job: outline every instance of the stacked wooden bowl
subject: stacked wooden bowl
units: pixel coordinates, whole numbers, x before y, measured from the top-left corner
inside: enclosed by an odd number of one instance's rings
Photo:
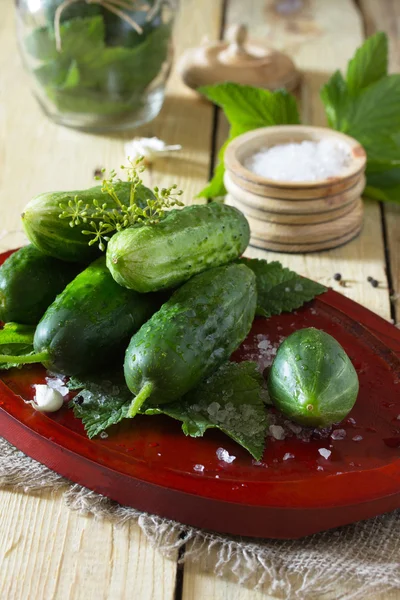
[[[361,230],[363,218],[363,206],[361,197],[365,184],[364,172],[366,161],[365,151],[355,139],[330,129],[295,125],[270,127],[255,130],[235,138],[228,146],[225,153],[225,185],[228,192],[226,202],[242,211],[248,219],[251,230],[251,245],[265,249],[282,252],[308,252],[329,249],[342,245],[357,236]],[[338,176],[316,181],[296,182],[277,181],[259,176],[243,166],[247,159],[262,149],[288,143],[299,143],[305,140],[318,141],[330,138],[348,146],[350,157],[349,163]]]

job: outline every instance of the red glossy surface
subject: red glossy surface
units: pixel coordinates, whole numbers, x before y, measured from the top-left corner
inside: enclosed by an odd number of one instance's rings
[[[66,408],[51,416],[37,413],[17,396],[32,397],[32,384],[43,382],[46,375],[44,368],[33,366],[1,373],[0,385],[0,434],[29,455],[71,479],[123,503],[192,525],[228,533],[261,537],[293,538],[368,517],[400,507],[400,381],[400,331],[366,309],[334,292],[330,291],[306,307],[291,314],[267,319],[257,319],[248,338],[234,356],[234,360],[253,359],[265,366],[268,349],[259,348],[259,342],[267,339],[272,345],[298,328],[314,326],[331,333],[344,347],[352,359],[360,377],[360,395],[350,417],[339,426],[347,431],[345,439],[335,441],[328,437],[304,441],[294,437],[279,441],[269,439],[261,464],[256,464],[246,452],[225,436],[215,431],[207,432],[203,439],[186,438],[181,432],[179,423],[165,417],[140,417],[110,429],[108,438],[88,441],[80,424]],[[237,458],[230,464],[219,461],[215,452],[221,446]],[[327,461],[317,451],[321,448],[329,449],[332,454]],[[204,465],[204,472],[195,472],[194,465]],[[289,460],[282,460],[286,452],[295,456]],[[362,436],[360,441],[353,441],[354,436]]]

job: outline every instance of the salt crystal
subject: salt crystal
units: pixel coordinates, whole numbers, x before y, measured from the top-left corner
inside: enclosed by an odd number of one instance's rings
[[[302,431],[302,427],[294,423],[290,422],[287,422],[285,423],[290,430],[297,435]]]
[[[333,430],[331,434],[331,438],[334,440],[341,440],[345,438],[346,436],[346,431],[343,429],[335,429],[337,430]]]
[[[353,425],[357,424],[356,423],[355,419],[351,417],[350,417],[347,419],[348,423],[349,423]]]
[[[317,471],[323,471],[324,470],[322,466],[318,466],[317,469]]]
[[[400,414],[398,415],[397,415],[396,419],[399,420],[400,420]]]
[[[246,159],[243,165],[249,170],[261,176],[277,181],[313,181],[322,180],[339,175],[350,163],[351,155],[349,147],[345,144],[328,139],[317,141],[304,141],[300,143],[290,143],[277,145],[270,148],[264,148]]]
[[[271,436],[272,437],[277,440],[281,440],[285,439],[285,433],[283,427],[279,425],[270,425],[269,428],[269,432]]]
[[[222,448],[218,448],[216,452],[216,454],[219,460],[228,463],[232,463],[236,458],[235,456],[231,455],[229,455],[228,451]]]
[[[47,386],[58,391],[63,397],[67,395],[68,395],[69,391],[68,387],[67,387],[62,379],[46,377]]]
[[[261,349],[269,349],[271,345],[269,341],[267,340],[263,340],[258,343],[258,348]]]
[[[356,442],[360,441],[364,438],[360,435],[357,435],[352,438],[352,440]]]
[[[319,448],[318,451],[321,456],[327,460],[330,456],[331,455],[331,451],[325,448]]]
[[[205,467],[203,466],[205,465],[197,464],[195,466],[194,464],[193,470],[197,472],[203,472]]]
[[[105,439],[109,438],[108,437],[108,434],[104,431],[103,430],[100,434],[100,438]]]
[[[291,459],[296,457],[293,454],[289,453],[285,453],[283,457],[283,461],[285,461]]]

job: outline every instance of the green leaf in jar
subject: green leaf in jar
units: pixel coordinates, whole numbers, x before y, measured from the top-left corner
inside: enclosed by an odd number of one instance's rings
[[[345,418],[355,404],[359,389],[358,376],[347,354],[338,342],[329,334],[314,328],[306,328],[297,331],[288,337],[280,346],[269,373],[268,388],[271,400],[280,411],[291,419],[303,425],[315,427],[325,427],[338,422]]]

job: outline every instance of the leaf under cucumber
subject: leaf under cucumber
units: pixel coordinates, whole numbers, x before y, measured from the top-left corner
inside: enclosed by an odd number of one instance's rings
[[[263,455],[268,420],[264,403],[267,393],[263,386],[263,379],[255,363],[247,361],[240,363],[227,363],[179,401],[156,407],[142,407],[141,414],[150,416],[164,414],[182,422],[182,429],[185,434],[194,437],[202,437],[207,429],[218,428],[250,452],[258,461]],[[125,383],[122,371],[116,371],[100,378],[95,376],[83,379],[72,378],[67,385],[71,390],[80,389],[78,396],[70,403],[76,417],[82,420],[89,438],[94,437],[112,425],[120,422],[127,417],[132,395]]]

